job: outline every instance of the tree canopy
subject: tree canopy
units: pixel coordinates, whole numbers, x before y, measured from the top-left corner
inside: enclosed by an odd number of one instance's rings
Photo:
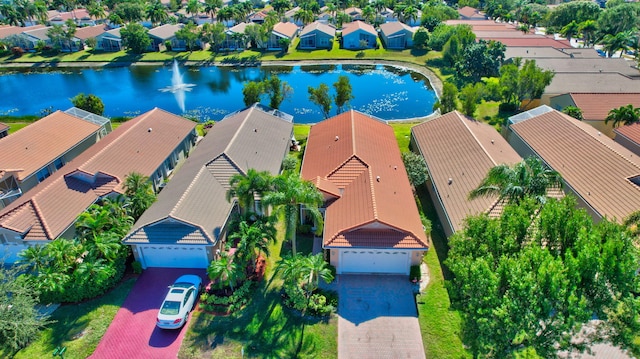
[[[81,109],[101,116],[104,112],[104,105],[102,101],[98,96],[91,94],[85,95],[84,93],[80,93],[71,99],[72,104],[76,107]]]
[[[551,199],[541,207],[535,199],[528,198],[516,204],[507,205],[499,219],[482,215],[468,218],[464,229],[451,237],[448,258],[445,263],[455,275],[450,289],[454,305],[460,309],[464,318],[463,337],[474,356],[502,358],[512,356],[524,350],[533,351],[543,357],[555,357],[558,351],[569,349],[577,345],[572,339],[584,324],[595,318],[600,319],[595,339],[585,338],[587,346],[593,340],[604,340],[627,347],[633,345],[634,334],[639,331],[638,302],[634,295],[638,288],[637,266],[638,252],[632,241],[632,237],[625,227],[605,219],[595,224],[585,210],[577,208],[575,197],[567,196],[560,200]]]

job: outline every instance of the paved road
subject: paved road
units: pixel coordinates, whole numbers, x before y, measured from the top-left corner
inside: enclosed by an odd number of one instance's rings
[[[424,349],[418,320],[416,307],[411,284],[406,276],[362,275],[339,275],[336,285],[339,294],[338,323],[338,358],[343,359],[357,358],[361,359],[378,358],[425,358]]]
[[[122,359],[151,358],[155,359],[176,358],[186,330],[186,326],[179,330],[162,330],[155,326],[157,313],[167,291],[167,287],[182,274],[199,274],[205,283],[206,275],[204,270],[163,268],[152,268],[147,270],[140,276],[91,357],[95,359]]]

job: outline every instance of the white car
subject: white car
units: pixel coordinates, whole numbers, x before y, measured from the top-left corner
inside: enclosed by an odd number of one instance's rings
[[[169,291],[164,300],[157,316],[157,327],[164,329],[179,329],[186,323],[189,314],[194,306],[200,291],[202,280],[198,275],[183,275],[176,280],[173,285],[169,286]]]

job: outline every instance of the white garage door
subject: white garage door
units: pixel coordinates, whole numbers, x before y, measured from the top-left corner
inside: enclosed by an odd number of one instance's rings
[[[207,256],[206,246],[166,245],[143,245],[137,247],[139,256],[140,257],[144,268],[151,267],[184,268],[207,268],[209,264]]]
[[[409,274],[410,260],[410,251],[392,250],[340,250],[340,261],[338,273],[372,273]]]

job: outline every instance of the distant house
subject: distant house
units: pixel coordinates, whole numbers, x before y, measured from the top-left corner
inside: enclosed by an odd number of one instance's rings
[[[353,21],[364,20],[361,9],[356,7],[345,8],[344,13],[346,14],[350,17],[352,22]]]
[[[413,46],[413,37],[415,30],[403,23],[395,21],[397,22],[389,22],[380,25],[380,36],[384,45],[389,49],[405,49]]]
[[[57,111],[39,120],[1,140],[0,165],[0,209],[8,205],[43,181],[97,142],[111,131],[111,124],[109,119],[75,108],[65,112]]]
[[[615,136],[614,140],[628,149],[638,156],[640,156],[640,124],[633,124],[619,127],[614,130]]]
[[[225,31],[225,40],[221,43],[220,49],[227,50],[242,50],[246,49],[247,45],[247,41],[244,36],[246,27],[251,23],[242,22],[237,24],[230,28]]]
[[[342,46],[346,49],[353,49],[374,48],[376,47],[378,34],[373,26],[362,21],[355,21],[343,25],[342,34]]]
[[[332,42],[335,36],[336,30],[334,26],[316,21],[304,27],[299,36],[300,38],[299,48],[304,49],[332,48]]]
[[[16,26],[4,25],[0,25],[0,40],[6,40],[19,34],[25,31],[40,29],[46,27],[43,25],[37,25],[26,27]],[[8,42],[10,41],[5,41]]]
[[[468,194],[479,185],[491,168],[501,164],[513,165],[523,160],[500,134],[491,126],[454,111],[415,126],[411,130],[411,148],[423,157],[427,165],[428,179],[427,187],[446,235],[449,236],[463,228],[465,218],[470,215],[489,213],[499,204],[497,197],[480,197],[469,201]]]
[[[247,18],[248,21],[253,23],[262,24],[263,24],[268,15],[267,11],[263,10],[250,14]]]
[[[459,18],[462,20],[485,20],[487,19],[486,15],[479,10],[475,8],[467,6],[465,6],[457,10],[459,14]]]
[[[74,224],[78,216],[90,206],[105,197],[116,196],[124,192],[123,184],[128,174],[135,171],[149,177],[156,190],[160,188],[163,181],[172,171],[180,159],[184,158],[193,145],[195,138],[195,123],[191,121],[156,108],[124,123],[111,133],[32,189],[0,211],[0,251],[9,255],[5,263],[14,263],[18,258],[18,253],[32,245],[44,245],[58,238],[73,238],[75,234]],[[0,141],[8,140],[11,136]]]
[[[98,35],[96,38],[97,42],[97,49],[105,51],[120,51],[123,49],[122,38],[120,34],[121,28],[115,28]]]
[[[27,51],[35,51],[35,50],[39,43],[41,43],[50,46],[54,46],[50,39],[47,35],[47,33],[51,27],[44,27],[34,26],[23,29],[25,30],[15,35],[11,35],[6,39],[12,46],[19,47]]]
[[[97,42],[98,37],[106,32],[110,28],[106,25],[96,25],[94,26],[80,27],[76,29],[74,36],[84,47],[86,45],[86,41],[91,38],[95,38]]]
[[[148,31],[148,35],[151,39],[152,43],[149,47],[154,51],[158,51],[161,45],[163,46],[168,42],[170,43],[172,51],[182,51],[186,50],[186,42],[183,40],[177,38],[175,34],[176,32],[184,27],[184,24],[165,24],[151,29]]]
[[[597,220],[604,217],[621,222],[630,214],[640,209],[640,160],[638,156],[591,126],[547,106],[541,106],[509,118],[505,138],[522,157],[535,156],[539,158],[552,169],[558,172],[563,178],[565,192],[576,195],[579,203],[585,209]]]
[[[561,111],[568,106],[573,106],[577,107],[582,111],[583,121],[593,126],[603,133],[610,137],[614,138],[614,130],[611,123],[605,124],[605,120],[611,110],[623,106],[630,104],[636,107],[640,107],[640,93],[569,93],[556,96],[550,98],[550,107]]]
[[[381,10],[376,16],[377,21],[380,23],[393,22],[398,21],[398,19],[394,11],[388,8],[384,8],[386,9]]]
[[[4,138],[4,137],[8,136],[9,130],[9,126],[3,123],[0,123],[0,138]]]
[[[338,274],[353,273],[378,273],[408,275],[411,266],[421,262],[424,253],[429,247],[429,239],[424,231],[393,130],[389,125],[359,112],[351,110],[313,125],[310,131],[301,170],[303,179],[313,182],[325,196],[323,246]]]
[[[302,9],[298,6],[286,11],[284,14],[284,19],[288,22],[295,23],[298,27],[302,27],[304,24],[302,20],[303,19],[296,19],[296,14]]]
[[[228,116],[214,126],[159,195],[157,201],[141,216],[123,242],[132,246],[134,255],[144,268],[157,267],[206,268],[215,257],[217,251],[223,251],[230,216],[238,211],[236,201],[227,202],[226,195],[230,177],[237,174],[246,174],[249,169],[268,171],[274,175],[280,172],[282,161],[288,151],[294,125],[290,120],[275,115],[270,109],[255,105],[246,109]]]
[[[267,41],[266,48],[272,50],[281,49],[281,45],[280,41],[283,39],[287,39],[291,42],[294,39],[298,32],[298,28],[295,24],[287,22],[280,22],[275,24],[271,33],[269,40]]]
[[[49,24],[54,25],[64,25],[67,20],[72,20],[79,26],[94,26],[100,23],[104,22],[104,19],[98,19],[98,20],[91,18],[91,17],[87,9],[79,8],[69,12],[62,12],[55,10],[51,10],[47,12],[47,16]],[[107,18],[109,14],[107,12],[106,16]]]

